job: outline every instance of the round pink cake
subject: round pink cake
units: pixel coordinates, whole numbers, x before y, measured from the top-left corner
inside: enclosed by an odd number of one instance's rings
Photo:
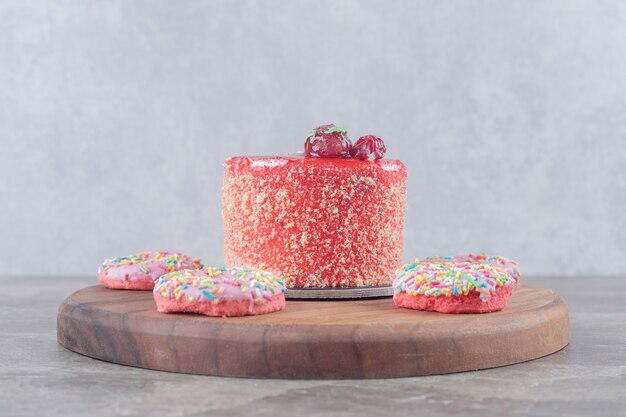
[[[466,255],[455,257],[433,257],[422,260],[417,260],[411,264],[404,265],[394,281],[394,302],[398,307],[446,313],[483,313],[497,311],[506,307],[515,285],[520,276],[517,263],[501,257],[489,257],[485,255]],[[510,270],[503,266],[510,265]]]
[[[292,156],[288,157],[234,157],[225,162],[223,197],[224,241],[224,257],[226,265],[241,266],[273,271],[283,277],[289,288],[339,288],[389,285],[402,259],[404,216],[407,174],[405,166],[398,160],[363,161],[354,159]]]
[[[223,317],[265,314],[281,310],[285,307],[285,283],[269,272],[255,269],[229,268],[205,268],[200,270],[189,270],[172,272],[159,278],[153,290],[153,295],[159,312],[168,313],[176,312],[195,313],[211,316],[219,316]]]
[[[99,282],[109,288],[116,289],[139,290],[152,290],[157,279],[164,274],[174,271],[186,269],[199,269],[204,267],[199,259],[189,257],[180,253],[170,252],[152,252],[146,251],[133,255],[105,260],[98,270],[98,278]]]

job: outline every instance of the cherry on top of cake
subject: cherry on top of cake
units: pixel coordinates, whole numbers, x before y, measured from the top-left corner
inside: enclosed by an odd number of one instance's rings
[[[353,145],[347,134],[345,129],[338,127],[333,124],[327,124],[315,128],[306,137],[304,146],[305,150],[305,155],[314,157],[327,158],[351,158],[373,161],[382,159],[386,152],[386,148],[382,139],[372,135],[367,135],[362,137]]]
[[[368,166],[388,171],[401,171],[406,169],[401,161],[395,160],[383,159],[386,152],[386,148],[382,139],[372,135],[363,136],[353,145],[347,135],[347,131],[332,124],[326,124],[313,129],[306,137],[304,152],[291,154],[283,156],[237,156],[229,158],[229,162],[242,162],[252,168],[278,168],[286,165],[291,162],[302,166],[321,167],[327,166],[359,169]]]

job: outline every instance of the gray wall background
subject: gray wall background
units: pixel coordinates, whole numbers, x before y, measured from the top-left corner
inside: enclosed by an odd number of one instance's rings
[[[0,0],[0,276],[94,274],[102,259],[145,250],[180,250],[217,264],[222,260],[220,204],[222,161],[234,154],[280,154],[300,150],[307,131],[329,121],[347,127],[353,139],[372,132],[386,139],[389,157],[402,159],[410,172],[405,257],[482,251],[516,258],[527,274],[620,274],[626,249],[626,2],[619,0],[473,1],[67,1]]]

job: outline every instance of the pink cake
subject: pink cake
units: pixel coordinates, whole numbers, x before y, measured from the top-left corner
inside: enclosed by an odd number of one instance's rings
[[[401,264],[407,172],[405,166],[398,160],[361,161],[356,159],[320,158],[296,156],[256,157],[241,156],[229,159],[225,165],[223,195],[223,211],[225,242],[224,251],[226,265],[260,268],[278,273],[290,288],[356,287],[389,285],[394,277],[394,272]]]
[[[240,156],[231,158],[225,162],[223,194],[224,256],[226,265],[265,269],[279,274],[290,288],[336,288],[389,286],[394,277],[394,273],[401,263],[406,192],[407,170],[400,160],[384,159],[386,148],[382,139],[372,135],[363,136],[353,145],[346,130],[331,124],[314,128],[305,139],[304,154],[284,156]]]
[[[394,291],[393,301],[399,307],[448,313],[483,313],[501,310],[505,307],[520,276],[517,264],[505,258],[471,254],[457,257],[433,257],[422,260],[416,260],[413,264],[404,265],[393,283]]]
[[[284,283],[271,273],[259,270],[236,268],[205,268],[201,270],[189,270],[173,272],[160,277],[152,292],[159,312],[168,313],[178,312],[193,313],[222,317],[267,314],[285,308]]]
[[[147,251],[132,255],[105,260],[99,269],[98,274],[98,278],[99,282],[109,288],[116,289],[139,290],[152,290],[155,282],[159,277],[169,272],[185,269],[198,269],[202,268],[202,262],[198,259],[189,257],[180,253],[172,252],[149,252]]]

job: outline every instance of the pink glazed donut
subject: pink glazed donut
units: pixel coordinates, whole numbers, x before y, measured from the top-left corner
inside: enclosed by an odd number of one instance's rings
[[[475,254],[471,253],[466,255],[448,256],[434,256],[423,259],[419,262],[451,262],[460,263],[464,262],[475,263],[488,263],[493,266],[502,268],[512,275],[516,282],[521,278],[521,272],[520,274],[519,264],[515,261],[499,256],[491,256],[483,254]]]
[[[189,270],[172,272],[159,278],[153,290],[153,295],[159,312],[167,313],[178,312],[195,313],[219,317],[254,315],[264,314],[282,310],[285,306],[285,283],[269,272],[254,269],[232,268],[205,268],[200,270]]]
[[[393,283],[394,291],[393,301],[397,306],[411,309],[433,311],[444,313],[483,313],[501,310],[506,306],[516,283],[520,276],[518,264],[505,258],[471,254],[452,257],[431,257],[403,266]]]
[[[109,288],[116,289],[139,290],[152,290],[157,279],[164,274],[174,271],[186,269],[199,269],[203,267],[201,261],[176,252],[152,252],[146,251],[133,255],[105,260],[99,269],[98,274],[98,278],[99,282]]]

